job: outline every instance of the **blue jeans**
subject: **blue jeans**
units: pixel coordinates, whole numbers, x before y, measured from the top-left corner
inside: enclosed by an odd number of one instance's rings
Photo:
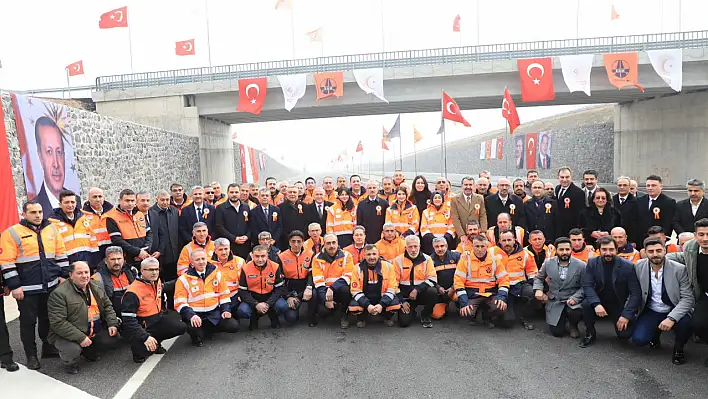
[[[274,305],[274,306],[269,309],[268,314],[271,319],[276,318],[281,315],[283,315],[286,321],[290,324],[294,324],[297,319],[297,309],[290,309],[285,298],[279,298]],[[237,313],[237,317],[240,319],[251,319],[255,313],[255,306],[244,303],[241,303],[238,308]]]
[[[638,317],[634,329],[632,336],[632,340],[636,346],[644,346],[648,344],[655,338],[658,340],[661,332],[658,328],[659,324],[668,317],[668,313],[659,313],[652,310],[647,306]],[[672,329],[676,335],[674,346],[674,350],[682,350],[686,343],[690,339],[692,332],[691,316],[687,314],[675,323]]]

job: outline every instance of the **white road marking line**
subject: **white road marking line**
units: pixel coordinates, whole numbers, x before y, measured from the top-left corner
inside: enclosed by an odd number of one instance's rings
[[[3,300],[4,302],[4,308],[6,319],[6,324],[18,318],[19,317],[19,313],[16,300],[11,296],[5,296]]]
[[[164,355],[153,355],[147,358],[147,359],[126,383],[116,394],[112,399],[127,399],[131,398],[144,382],[152,371],[166,354]],[[179,337],[175,337],[162,342],[162,346],[168,351],[174,343]]]
[[[20,370],[15,372],[10,372],[0,371],[0,383],[3,398],[24,398],[28,399],[53,397],[79,399],[98,399],[97,397],[90,394],[73,386],[36,371],[28,370],[25,366],[20,364]]]

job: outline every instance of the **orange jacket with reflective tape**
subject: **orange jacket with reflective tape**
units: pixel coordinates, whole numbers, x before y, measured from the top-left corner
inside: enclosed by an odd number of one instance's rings
[[[230,292],[226,280],[220,270],[214,265],[208,264],[205,270],[206,275],[203,281],[192,266],[183,274],[178,278],[175,284],[174,305],[175,310],[182,315],[183,320],[188,320],[195,314],[213,313],[219,317],[222,312],[231,310],[231,305]],[[208,316],[210,320],[217,319],[210,314]],[[216,312],[217,309],[221,311]]]
[[[138,278],[129,287],[122,299],[121,311],[122,331],[128,338],[143,342],[150,336],[146,330],[161,320],[163,316],[162,311],[162,284],[159,280],[154,283]]]
[[[367,267],[366,265],[356,264],[353,269],[351,286],[350,291],[354,300],[358,302],[361,297],[365,296],[364,288],[366,284],[376,284],[380,275],[374,270],[369,269],[368,273],[368,281],[364,281],[364,274],[361,267]],[[398,283],[393,265],[386,261],[380,261],[381,295],[389,297],[392,301],[398,293]]]
[[[289,280],[294,279],[306,279],[310,271],[311,263],[313,255],[312,251],[304,249],[303,248],[299,254],[296,254],[290,249],[279,253],[279,256],[282,263],[282,267],[285,278]]]
[[[352,255],[353,262],[355,265],[362,261],[364,258],[364,247],[366,244],[365,242],[364,245],[360,248],[356,248],[355,244],[352,244],[344,248],[344,250]]]
[[[397,202],[393,203],[386,211],[386,216],[385,223],[392,223],[400,234],[408,233],[413,234],[417,233],[420,223],[420,217],[416,206],[407,200],[403,210],[401,210]]]
[[[380,190],[378,194],[377,193],[378,197],[388,202],[389,206],[396,202],[397,195],[396,190],[393,190],[390,194],[386,194],[383,190]]]
[[[331,286],[334,282],[341,278],[349,285],[351,281],[352,272],[354,265],[351,254],[338,248],[334,258],[324,251],[319,253],[313,257],[311,270],[312,270],[313,283],[316,288]]]
[[[206,242],[202,245],[197,243],[194,238],[186,245],[182,248],[177,264],[177,276],[180,276],[185,273],[189,266],[191,261],[190,257],[192,252],[197,249],[202,249],[206,251],[207,259],[211,259],[214,254],[214,245],[212,240],[208,237]]]
[[[25,295],[44,293],[59,283],[59,277],[68,278],[68,272],[69,264],[63,239],[56,226],[45,219],[38,227],[23,219],[20,223],[12,226],[5,230],[0,237],[0,272],[5,285],[11,290],[22,288]]]
[[[405,240],[401,236],[397,236],[394,240],[389,242],[383,238],[375,244],[379,251],[379,255],[386,261],[391,262],[397,257],[405,252]]]
[[[303,246],[304,250],[313,252],[313,256],[320,252],[320,251],[323,247],[323,239],[321,236],[318,241],[319,241],[319,243],[316,248],[314,243],[312,239],[313,238],[308,238],[305,242]]]
[[[477,295],[481,296],[488,297],[500,291],[508,292],[510,285],[510,281],[508,273],[505,268],[503,262],[500,263],[490,248],[484,259],[480,260],[473,252],[467,252],[463,253],[461,258],[457,265],[453,285],[457,294],[458,298],[463,295],[467,297],[467,289],[472,289]]]
[[[472,252],[473,250],[473,244],[472,240],[469,239],[465,242],[459,242],[461,243],[457,245],[456,251],[461,253],[468,252]]]
[[[455,231],[450,212],[444,205],[438,210],[434,206],[430,205],[423,212],[421,219],[420,234],[423,236],[430,233],[437,237],[442,237],[446,234],[449,234],[453,237],[455,237]]]
[[[253,261],[248,262],[241,268],[241,276],[239,282],[239,289],[243,291],[247,291],[252,294],[263,295],[269,294],[284,285],[284,281],[282,273],[278,264],[268,259],[263,268],[257,267]]]
[[[230,293],[231,298],[238,293],[238,290],[240,274],[242,268],[245,263],[245,260],[237,256],[230,254],[228,260],[222,264],[218,259],[217,255],[215,253],[209,261],[209,262],[217,267],[219,271],[221,271],[223,278],[226,280]]]
[[[399,287],[405,286],[411,289],[418,288],[422,288],[422,284],[433,288],[437,282],[437,275],[432,258],[420,252],[414,261],[409,258],[406,253],[396,257],[393,263]]]
[[[84,217],[82,212],[77,210],[75,214],[78,218],[73,222],[59,209],[54,209],[55,215],[48,219],[51,223],[55,224],[64,241],[67,255],[70,263],[77,261],[89,261],[89,255],[92,251],[92,241],[90,231],[90,222]]]
[[[129,263],[133,263],[134,258],[138,256],[141,248],[149,248],[151,240],[148,235],[152,229],[147,224],[146,216],[141,212],[134,209],[130,214],[116,206],[104,215],[108,232],[113,244],[121,247],[125,254],[126,259]]]
[[[349,211],[343,209],[340,201],[337,201],[327,210],[328,214],[326,228],[326,233],[333,233],[336,235],[353,234],[353,229],[356,225],[356,206]]]
[[[538,271],[534,257],[530,252],[516,243],[516,244],[511,254],[508,254],[499,247],[498,246],[490,248],[489,254],[492,256],[496,256],[497,261],[503,264],[509,276],[510,286],[535,278]]]
[[[596,256],[593,248],[591,247],[586,246],[584,249],[579,252],[577,252],[573,250],[571,250],[571,256],[576,259],[580,260],[586,263],[587,264],[590,257],[594,257]]]
[[[497,237],[498,235],[497,230],[497,226],[491,226],[487,231],[486,235],[491,247],[496,246],[497,244]],[[516,240],[519,245],[523,246],[524,242],[525,235],[525,231],[522,227],[516,226],[514,228],[514,233]]]

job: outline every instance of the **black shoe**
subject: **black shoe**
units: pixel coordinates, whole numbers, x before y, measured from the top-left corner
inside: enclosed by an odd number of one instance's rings
[[[37,370],[41,368],[41,365],[36,355],[32,355],[34,356],[27,356],[27,360],[26,367],[30,370]]]
[[[434,326],[430,317],[425,317],[420,319],[423,327],[426,328],[431,328]]]
[[[59,357],[59,353],[55,346],[47,343],[43,343],[42,346],[41,357],[42,359],[49,358],[55,358]]]
[[[672,363],[675,365],[680,365],[685,364],[686,360],[685,359],[684,352],[681,350],[674,350],[672,359]]]
[[[84,359],[89,362],[97,362],[99,359],[100,361],[100,356],[95,354],[88,354],[82,353],[81,356]]]
[[[316,327],[318,324],[318,322],[316,321],[310,321],[308,324],[309,327]]]
[[[78,374],[79,370],[78,364],[74,363],[73,364],[69,364],[64,366],[67,373],[73,375],[74,375]]]
[[[160,343],[154,353],[156,354],[160,354],[161,355],[166,353],[167,351]]]
[[[5,369],[9,372],[14,372],[19,370],[19,365],[13,361],[11,360],[8,362],[4,362],[0,363],[0,368]]]
[[[201,338],[197,338],[192,340],[192,345],[196,347],[203,347],[204,345],[204,343],[202,339]]]
[[[587,335],[579,342],[579,347],[584,348],[586,348],[592,345],[593,345],[597,338],[593,335]]]
[[[147,358],[145,357],[144,357],[133,355],[133,361],[136,363],[143,363],[145,362]]]
[[[649,343],[649,347],[652,349],[660,349],[661,347],[661,343],[660,339],[656,338],[653,338]]]
[[[258,317],[256,317],[255,315],[251,317],[249,324],[249,331],[252,331],[258,329]]]

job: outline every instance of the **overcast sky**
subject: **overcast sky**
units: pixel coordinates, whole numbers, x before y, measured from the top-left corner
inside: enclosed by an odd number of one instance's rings
[[[71,86],[91,85],[97,76],[130,73],[132,51],[132,72],[141,72],[195,67],[217,65],[330,55],[482,44],[696,30],[708,29],[708,0],[501,0],[293,0],[293,10],[274,10],[275,0],[72,0],[68,1],[25,0],[0,2],[0,24],[7,38],[0,42],[0,87],[12,89],[66,87],[65,65],[83,59],[86,75],[71,78]],[[308,169],[322,169],[339,152],[346,149],[352,154],[358,140],[363,139],[367,148],[378,147],[382,126],[391,127],[396,115],[373,116],[248,124],[235,127],[242,142],[265,150],[279,159],[284,153],[287,164],[302,166],[306,158]],[[404,152],[412,151],[412,126],[416,126],[426,138],[418,148],[440,144],[436,135],[440,113],[403,115]],[[505,126],[499,109],[464,112],[474,128],[448,125],[448,141]],[[126,29],[98,30],[99,14],[125,5],[129,7],[130,32]],[[519,110],[522,122],[566,111],[572,107],[526,107]],[[197,56],[177,57],[174,53],[174,41],[196,38]],[[323,45],[310,43],[304,34],[321,26],[324,32]],[[456,14],[461,14],[461,33],[452,33],[452,22]],[[333,154],[324,157],[301,157],[302,152],[309,149],[319,154]],[[616,21],[609,20],[613,3],[620,16]],[[370,152],[372,158],[381,159],[381,153]]]

